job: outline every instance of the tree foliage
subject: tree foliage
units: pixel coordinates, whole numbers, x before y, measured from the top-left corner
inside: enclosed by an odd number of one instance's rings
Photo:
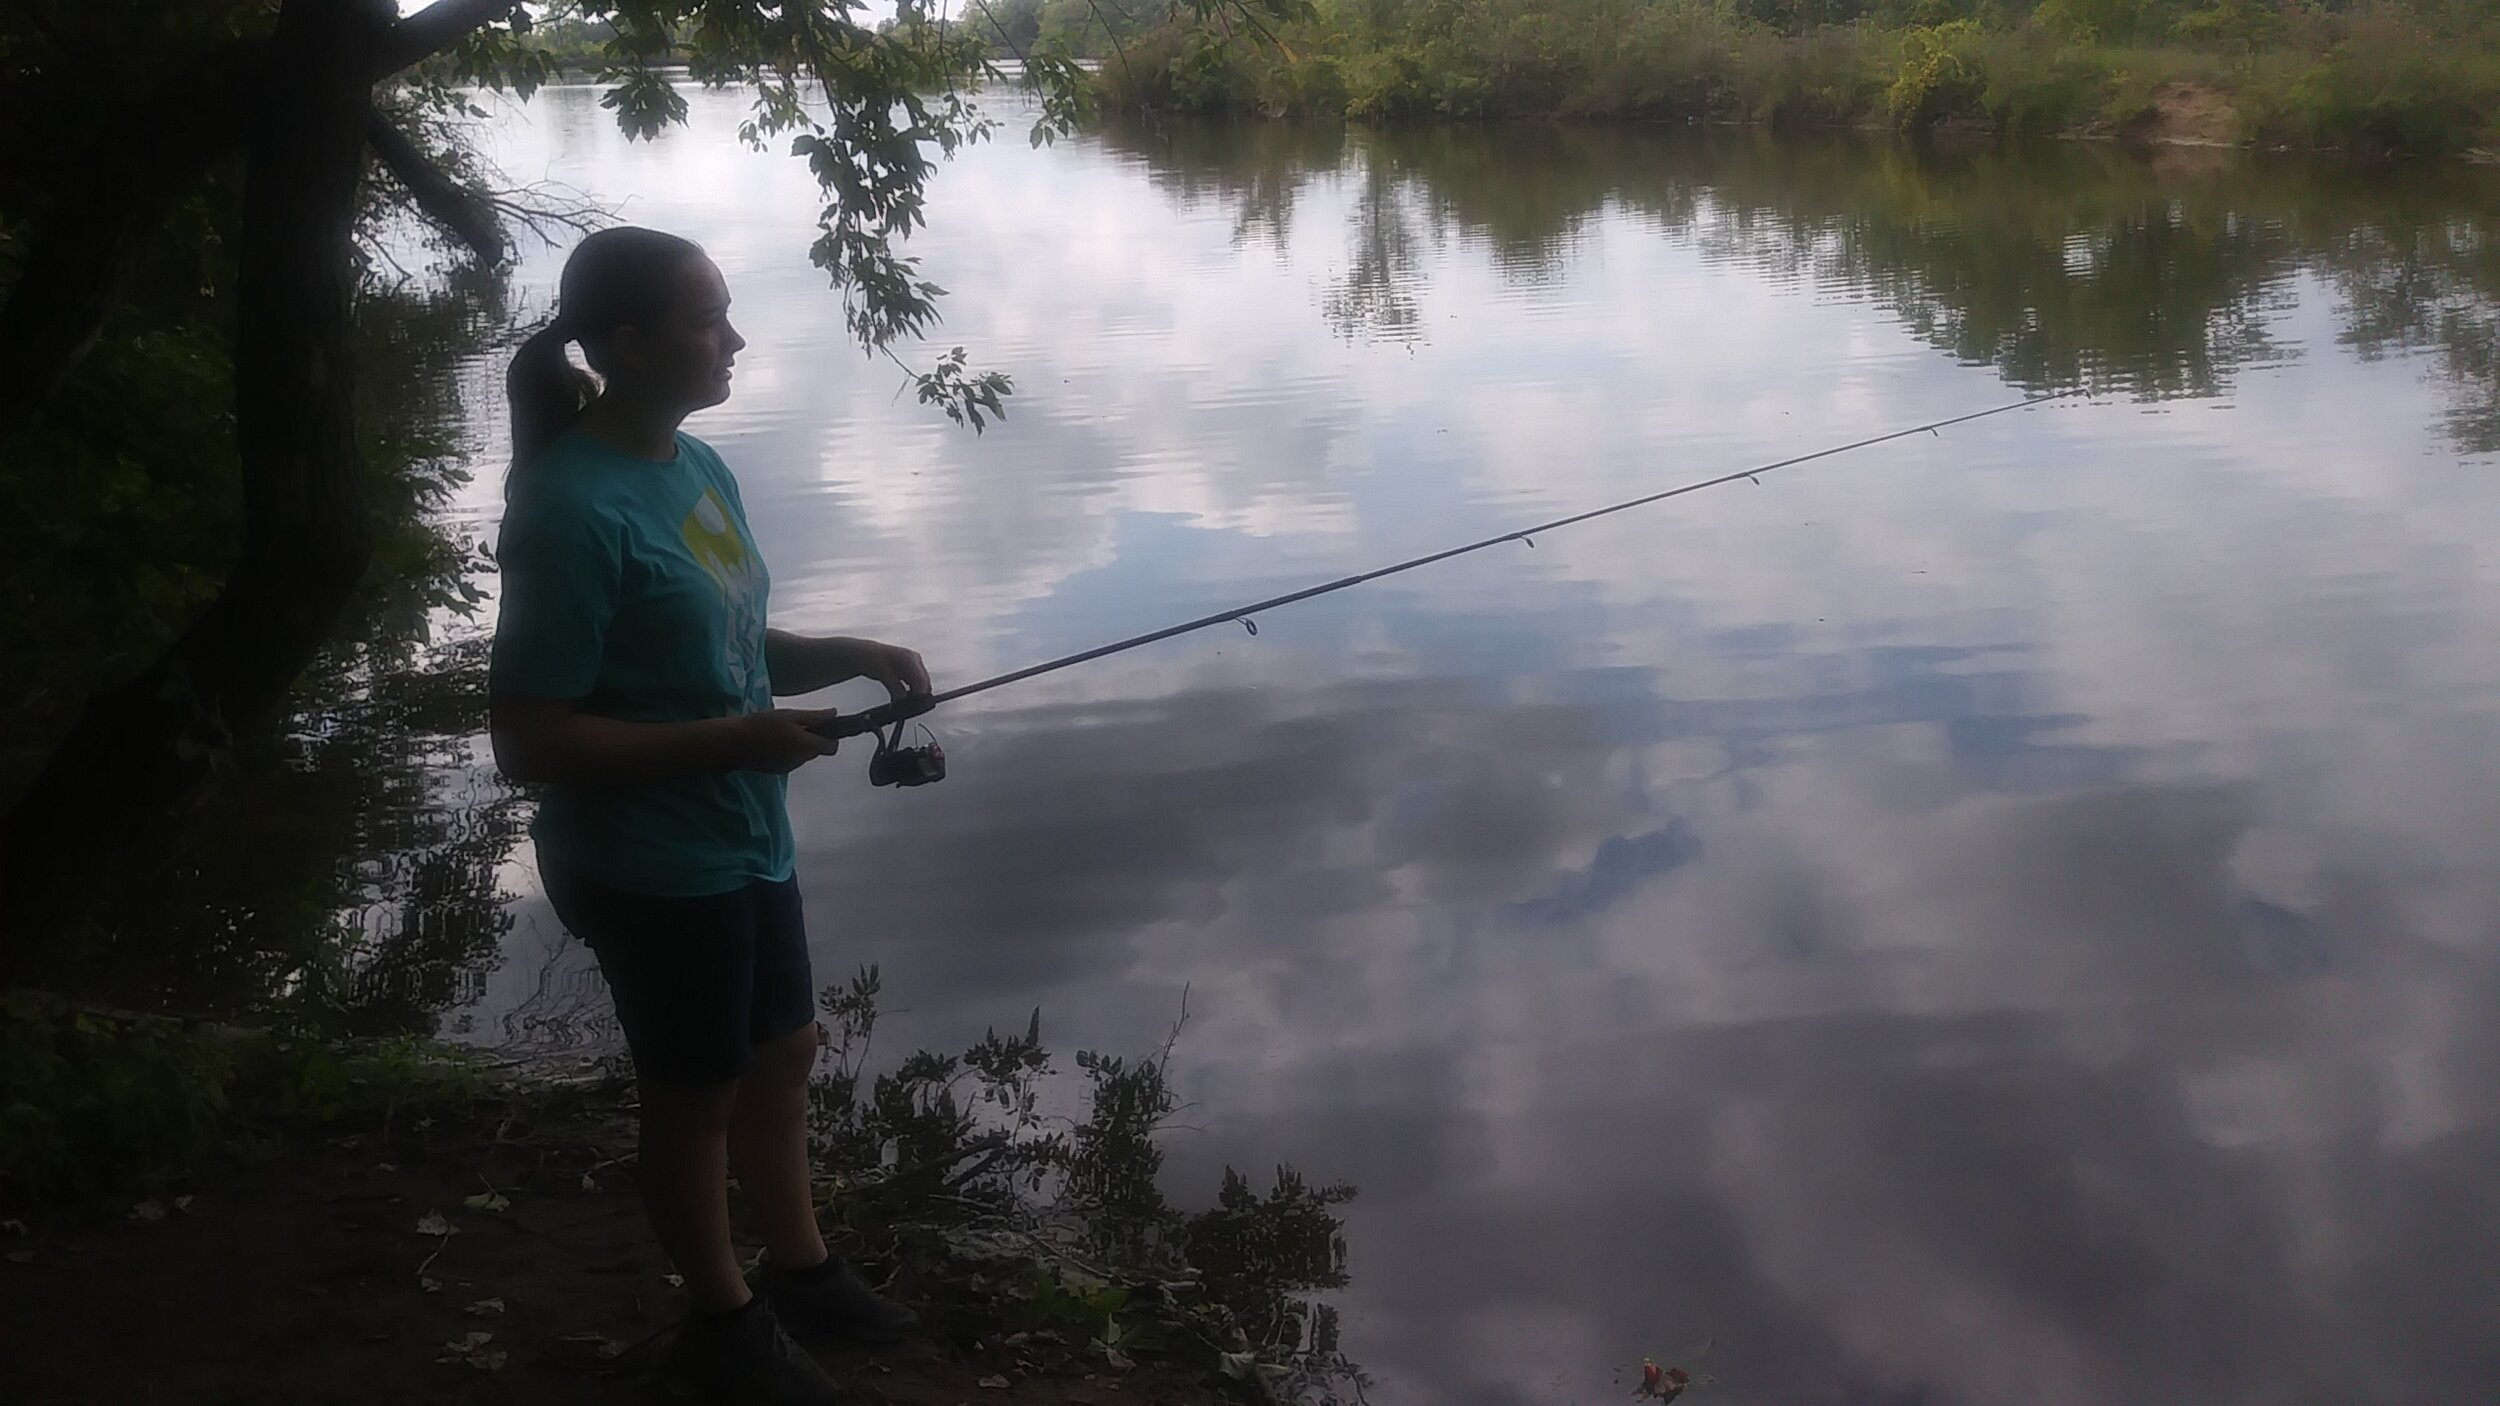
[[[520,10],[508,23],[479,28],[415,78],[415,87],[434,106],[455,109],[473,84],[526,97],[569,62],[587,63],[607,90],[600,99],[629,137],[646,140],[686,117],[680,82],[747,89],[752,98],[741,138],[758,150],[778,145],[807,164],[823,196],[810,256],[843,294],[846,322],[864,350],[881,352],[933,328],[943,291],[901,247],[925,221],[926,186],[938,162],[995,129],[963,82],[986,65],[987,46],[974,29],[948,20],[926,0],[905,0],[889,23],[871,25],[854,0],[572,0],[564,5]],[[1004,373],[973,373],[957,357],[915,375],[919,398],[976,430],[1001,413],[1012,384]],[[1038,89],[1043,102],[1028,135],[1037,144],[1070,132],[1088,109],[1092,91],[1080,66],[1044,54],[1012,76]],[[561,24],[572,38],[563,54],[534,38],[542,23]]]
[[[1962,123],[2012,132],[2142,134],[2163,120],[2163,94],[2219,95],[2229,126],[2181,135],[2291,145],[2437,152],[2500,142],[2500,11],[2435,0],[1917,0],[1325,0],[1314,15],[1254,44],[1167,28],[1143,35],[1102,71],[1113,105],[1135,110],[1283,114],[1377,121],[1555,117],[1826,125]]]

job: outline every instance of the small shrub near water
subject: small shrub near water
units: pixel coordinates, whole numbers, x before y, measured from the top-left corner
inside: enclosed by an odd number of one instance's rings
[[[878,1019],[880,976],[873,966],[820,997],[831,1036],[826,1064],[813,1090],[811,1125],[831,1214],[929,1284],[972,1297],[959,1311],[973,1321],[1010,1323],[1073,1357],[1091,1361],[1160,1354],[1195,1362],[1225,1376],[1271,1382],[1279,1398],[1313,1404],[1359,1398],[1363,1375],[1339,1351],[1334,1308],[1312,1296],[1346,1283],[1345,1246],[1336,1207],[1353,1197],[1353,1187],[1311,1184],[1289,1166],[1278,1166],[1266,1193],[1228,1167],[1214,1208],[1193,1214],[1174,1208],[1161,1190],[1161,1134],[1180,1106],[1164,1075],[1172,1043],[1144,1059],[1078,1051],[1083,1114],[1053,1112],[1055,1067],[1042,1042],[1038,1009],[1022,1032],[992,1033],[957,1057],[918,1052],[873,1079],[864,1075]]]
[[[1918,130],[1950,117],[1977,115],[1988,86],[1979,52],[1984,35],[1977,23],[1967,20],[1955,20],[1936,25],[1916,26],[1900,32],[1892,80],[1885,92],[1885,106],[1896,125]]]
[[[468,1099],[484,1092],[487,1084],[468,1061],[446,1050],[403,1039],[336,1043],[309,1036],[85,1009],[23,994],[0,1002],[0,1205],[59,1198],[88,1199],[147,1189],[222,1157],[272,1143],[288,1128],[389,1116],[403,1105]]]

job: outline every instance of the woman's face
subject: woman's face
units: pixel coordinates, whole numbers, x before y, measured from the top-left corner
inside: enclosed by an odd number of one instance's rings
[[[736,353],[747,344],[728,321],[729,294],[720,271],[707,257],[695,256],[678,264],[660,315],[649,325],[620,326],[612,336],[609,376],[613,390],[683,413],[722,403],[730,394],[731,369]]]

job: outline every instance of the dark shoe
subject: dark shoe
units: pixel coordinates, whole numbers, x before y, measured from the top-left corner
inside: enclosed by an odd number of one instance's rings
[[[768,1261],[757,1276],[756,1288],[795,1331],[804,1334],[841,1336],[872,1343],[892,1343],[919,1325],[916,1312],[875,1292],[848,1262],[837,1256],[815,1269],[793,1272],[777,1268]]]
[[[727,1315],[694,1315],[682,1326],[659,1375],[665,1387],[679,1395],[730,1406],[825,1406],[843,1399],[839,1388],[822,1366],[790,1337],[768,1303],[759,1299],[740,1311]]]

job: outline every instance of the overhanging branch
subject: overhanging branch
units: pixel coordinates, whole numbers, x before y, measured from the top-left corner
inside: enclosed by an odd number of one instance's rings
[[[437,0],[434,4],[395,23],[380,41],[378,79],[403,70],[448,49],[487,23],[508,17],[520,8],[518,0]]]
[[[367,114],[365,141],[415,201],[420,212],[460,240],[484,264],[498,263],[508,251],[508,242],[491,203],[463,187],[427,159],[412,139],[376,110]]]

